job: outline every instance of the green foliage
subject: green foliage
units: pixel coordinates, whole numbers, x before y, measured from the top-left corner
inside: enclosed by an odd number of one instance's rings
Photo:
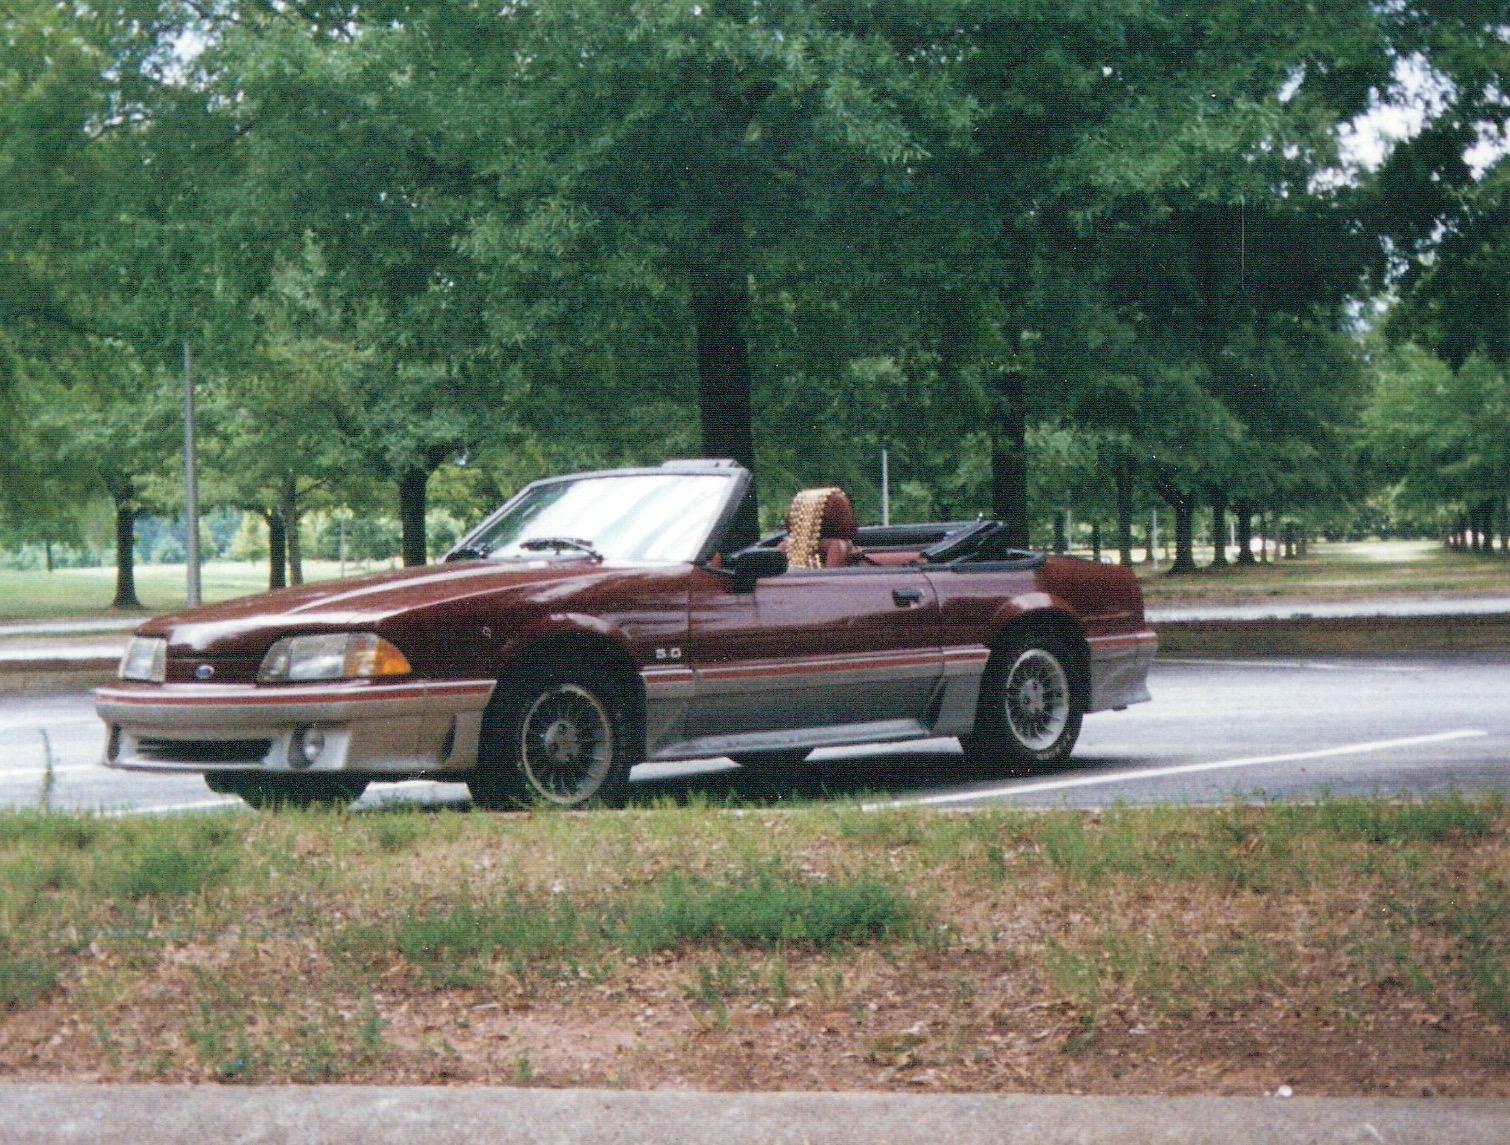
[[[1468,840],[1485,836],[1493,829],[1496,806],[1468,800],[1455,792],[1445,796],[1420,802],[1382,803],[1376,800],[1330,800],[1318,806],[1316,814],[1322,828],[1342,838],[1360,839],[1377,844],[1436,843],[1454,839]]]
[[[47,960],[15,956],[0,947],[0,1011],[25,1009],[34,1005],[56,987],[59,977],[58,966]]]
[[[101,889],[108,895],[128,901],[157,900],[191,897],[223,884],[239,861],[236,832],[222,816],[206,817],[188,831],[167,829],[154,825],[143,825],[134,848],[116,855],[96,875]]]
[[[654,895],[634,905],[625,923],[623,941],[629,950],[656,950],[712,940],[759,947],[808,946],[822,950],[857,942],[898,940],[919,935],[924,917],[915,902],[890,884],[871,879],[809,883],[764,874],[748,882],[716,886],[672,876],[662,880]]]
[[[691,454],[734,425],[699,426],[697,380],[708,382],[709,299],[732,300],[738,369],[747,375],[767,526],[797,487],[838,482],[879,518],[878,454],[890,451],[898,516],[963,517],[992,507],[991,450],[1002,429],[994,382],[1008,369],[1028,378],[1032,506],[1112,508],[1110,472],[1134,476],[1140,500],[1221,492],[1255,505],[1286,509],[1357,493],[1351,440],[1362,396],[1359,347],[1339,331],[1350,300],[1405,272],[1391,332],[1445,356],[1464,391],[1435,412],[1430,391],[1382,383],[1368,427],[1384,475],[1433,505],[1505,483],[1504,458],[1455,411],[1502,398],[1477,360],[1504,365],[1503,170],[1473,182],[1461,154],[1478,126],[1497,123],[1506,49],[1476,10],[1245,0],[1210,5],[1017,3],[997,11],[947,0],[889,3],[567,0],[486,9],[460,0],[326,9],[234,1],[209,6],[139,0],[99,8],[19,0],[0,21],[0,444],[14,460],[0,485],[0,514],[24,541],[76,539],[81,505],[107,494],[127,511],[176,509],[180,354],[190,344],[201,385],[204,500],[288,519],[342,511],[403,521],[410,560],[424,552],[426,482],[450,518],[431,518],[443,533],[541,473]],[[1339,169],[1338,138],[1415,53],[1443,72],[1440,115],[1377,174]]]

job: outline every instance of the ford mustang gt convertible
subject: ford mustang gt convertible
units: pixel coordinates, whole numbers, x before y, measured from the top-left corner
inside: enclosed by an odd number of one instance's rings
[[[625,797],[630,768],[641,762],[727,756],[749,768],[795,768],[814,748],[956,735],[972,760],[1017,770],[1064,761],[1075,744],[1083,715],[1147,700],[1146,679],[1156,646],[1135,580],[1127,569],[1007,547],[1002,526],[990,521],[860,527],[841,489],[806,489],[794,497],[782,533],[742,547],[733,540],[751,475],[729,461],[674,461],[660,467],[585,473],[532,483],[461,540],[440,565],[288,589],[151,620],[135,630],[115,684],[96,691],[96,708],[108,727],[106,764],[118,769],[203,773],[210,788],[260,805],[353,799],[372,781],[425,777],[466,782],[478,806],[611,804]]]

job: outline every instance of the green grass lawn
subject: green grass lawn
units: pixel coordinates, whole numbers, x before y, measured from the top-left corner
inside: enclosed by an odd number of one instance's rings
[[[110,607],[115,585],[114,567],[62,569],[50,573],[41,571],[0,570],[0,620],[37,620],[158,614],[183,608],[185,600],[185,567],[181,565],[137,565],[135,574],[138,596],[143,606],[142,614],[123,613]],[[262,562],[209,562],[202,571],[202,598],[207,602],[216,602],[263,591],[267,588],[267,565]],[[338,562],[306,561],[304,567],[306,581],[328,579],[340,575]],[[365,568],[347,563],[347,576],[388,568],[385,561]]]
[[[1240,603],[1282,597],[1323,600],[1423,594],[1480,595],[1510,595],[1510,560],[1501,555],[1477,555],[1452,552],[1436,541],[1374,541],[1355,543],[1312,542],[1306,557],[1222,570],[1201,569],[1193,575],[1168,576],[1166,562],[1157,572],[1141,564],[1135,566],[1146,597],[1153,603],[1209,602]],[[1198,552],[1198,562],[1209,561],[1210,552]]]

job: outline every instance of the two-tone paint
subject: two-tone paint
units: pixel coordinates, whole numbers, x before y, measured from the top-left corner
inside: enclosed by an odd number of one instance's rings
[[[616,673],[636,684],[638,759],[669,760],[966,734],[974,724],[980,687],[992,653],[1023,626],[1052,630],[1070,650],[1078,710],[1094,712],[1142,701],[1157,639],[1144,622],[1141,594],[1129,570],[1057,556],[989,563],[865,563],[838,569],[800,570],[742,584],[718,566],[713,534],[702,560],[671,566],[601,562],[571,554],[533,561],[468,560],[277,592],[153,620],[137,633],[167,639],[167,679],[163,684],[122,682],[96,691],[97,710],[109,727],[107,763],[117,768],[165,771],[345,772],[383,778],[434,775],[462,778],[477,766],[484,712],[510,674],[547,662]],[[374,631],[404,651],[413,671],[406,677],[324,683],[258,683],[257,670],[273,641],[293,634]],[[321,747],[312,760],[293,746],[316,729]]]

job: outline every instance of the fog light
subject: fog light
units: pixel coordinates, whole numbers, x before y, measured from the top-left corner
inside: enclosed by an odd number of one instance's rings
[[[326,741],[325,733],[317,727],[303,727],[296,730],[291,741],[289,755],[290,766],[295,769],[308,768],[314,764],[324,749]]]

